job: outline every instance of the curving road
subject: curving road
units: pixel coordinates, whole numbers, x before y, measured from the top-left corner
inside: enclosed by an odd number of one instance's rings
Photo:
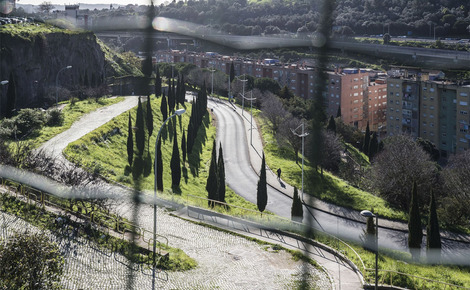
[[[258,172],[261,166],[262,142],[255,125],[253,132],[250,132],[250,117],[249,112],[241,116],[241,109],[227,102],[216,101],[210,101],[209,105],[217,119],[217,144],[222,144],[224,154],[227,185],[236,193],[251,202],[256,204],[257,200],[256,193],[257,184],[259,179]],[[311,207],[307,209],[304,204],[304,222],[308,222],[315,228],[349,241],[361,242],[361,237],[365,228],[364,219],[355,211],[317,201],[307,202],[307,204],[315,205],[315,209]],[[266,210],[286,218],[290,219],[292,200],[291,195],[287,191],[291,188],[288,184],[286,189],[280,187],[275,175],[272,171],[268,170],[268,185],[268,202]],[[379,219],[379,247],[407,252],[407,228],[406,224],[383,220]],[[470,260],[470,244],[457,242],[443,238],[443,256],[449,262],[453,263],[468,264]],[[250,145],[250,133],[253,138],[252,145]],[[421,248],[425,249],[425,237]],[[396,228],[401,230],[392,230]]]

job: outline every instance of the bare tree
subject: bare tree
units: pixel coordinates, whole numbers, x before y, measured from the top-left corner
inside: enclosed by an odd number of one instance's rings
[[[430,191],[428,190],[435,184],[437,171],[437,165],[432,161],[430,157],[410,136],[404,135],[387,137],[384,141],[384,150],[376,156],[373,162],[372,166],[370,179],[373,187],[382,197],[395,206],[403,210],[407,210],[410,202],[413,182],[417,183],[420,194],[420,204],[427,204],[430,199],[422,194]]]
[[[443,198],[442,203],[444,209],[442,213],[442,220],[450,224],[457,225],[462,225],[467,224],[470,219],[470,151],[465,151],[455,155],[451,156],[447,165],[443,170],[441,176],[445,194]]]
[[[55,8],[56,7],[52,4],[53,3],[49,1],[46,1],[42,2],[39,6],[39,11],[40,11],[44,13],[50,13],[51,10]]]
[[[282,122],[284,122],[288,116],[288,112],[285,110],[281,101],[278,97],[272,94],[267,94],[263,99],[261,106],[262,115],[269,123],[270,128],[273,133],[276,134]]]
[[[280,124],[279,129],[276,135],[277,140],[279,145],[284,146],[282,145],[287,145],[291,147],[295,154],[295,160],[298,164],[298,153],[301,148],[302,138],[298,136],[302,132],[299,130],[296,131],[297,135],[292,132],[296,129],[304,122],[300,119],[289,115],[285,121]]]
[[[326,130],[322,130],[322,143],[323,141],[321,156],[320,165],[327,170],[334,172],[338,172],[341,161],[341,153],[343,150],[343,146],[340,139],[337,135],[330,131]]]

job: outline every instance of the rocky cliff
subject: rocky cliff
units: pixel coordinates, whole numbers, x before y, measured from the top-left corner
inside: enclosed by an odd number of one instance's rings
[[[0,28],[0,80],[9,80],[11,76],[15,83],[17,95],[16,104],[17,109],[26,107],[41,106],[54,103],[56,90],[56,76],[59,84],[59,98],[69,97],[61,88],[65,88],[70,91],[76,90],[83,86],[98,86],[103,82],[105,66],[105,56],[92,32],[74,32],[56,29],[37,29],[38,24],[33,24],[34,28],[16,27]],[[6,89],[0,87],[1,107],[4,107],[6,100]],[[72,68],[63,70],[59,73],[61,69],[71,65]]]

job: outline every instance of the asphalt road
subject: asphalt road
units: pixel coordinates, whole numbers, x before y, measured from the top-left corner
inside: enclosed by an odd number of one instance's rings
[[[247,133],[251,125],[245,120],[249,118],[249,113],[245,113],[245,117],[241,117],[241,109],[226,102],[218,102],[210,101],[209,106],[212,110],[217,120],[217,144],[222,144],[224,155],[227,185],[237,194],[251,202],[257,204],[256,189],[259,178],[257,173],[260,169],[250,160],[250,150],[254,150],[255,154],[261,159],[262,149],[261,141],[257,129],[253,130],[253,146],[250,145],[250,134]],[[313,227],[339,237],[347,241],[361,242],[361,238],[365,227],[364,223],[357,221],[357,213],[349,209],[339,208],[342,213],[338,213],[338,207],[334,206],[336,214],[331,214],[324,211],[311,208],[308,210],[304,205],[304,222],[309,221]],[[379,248],[408,252],[407,245],[407,232],[402,230],[395,230],[381,227],[379,231]],[[268,202],[266,210],[286,218],[290,218],[292,198],[274,187],[268,186]],[[459,263],[470,263],[470,244],[457,242],[443,239],[443,247],[442,256],[450,262]],[[379,219],[379,225],[383,226],[385,221]],[[425,237],[421,248],[425,249]],[[350,217],[355,216],[351,219],[340,216]],[[402,223],[401,228],[407,228]]]

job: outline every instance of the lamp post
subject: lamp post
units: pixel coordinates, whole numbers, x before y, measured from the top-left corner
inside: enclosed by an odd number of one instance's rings
[[[71,66],[67,66],[59,70],[56,76],[56,108],[58,105],[58,77],[61,71],[62,72],[63,70],[70,69],[73,67]]]
[[[214,80],[214,76],[215,68],[214,70],[213,65],[211,71],[210,69],[211,73],[211,97],[213,97],[213,88]]]
[[[377,290],[378,288],[378,214],[374,214],[370,211],[368,210],[364,210],[360,212],[361,216],[368,218],[370,217],[374,217],[376,218],[376,222],[375,241],[376,242],[375,249],[375,289]]]
[[[244,107],[244,100],[245,84],[248,80],[246,78],[244,74],[244,79],[242,80],[237,77],[237,79],[243,82],[242,98],[242,115],[243,117]]]
[[[302,175],[301,179],[302,179],[301,189],[302,193],[302,201],[304,201],[303,195],[304,191],[303,192],[304,178],[304,138],[310,134],[305,132],[304,131],[304,124],[303,122],[295,129],[291,129],[292,133],[297,136],[302,138],[302,172],[301,176]],[[302,128],[302,132],[300,135],[295,132],[300,126]]]
[[[250,127],[250,145],[252,145],[252,133],[253,129],[252,122],[253,118],[252,111],[252,101],[257,99],[255,98],[253,98],[252,94],[252,90],[251,93],[251,98],[247,98],[243,95],[242,94],[243,99],[246,99],[250,101],[250,110],[251,114]]]
[[[153,264],[152,283],[152,289],[155,289],[155,263],[156,241],[156,237],[157,215],[157,207],[156,203],[157,191],[157,150],[158,142],[161,132],[167,121],[176,116],[179,116],[185,113],[185,109],[177,109],[174,114],[170,116],[164,121],[159,130],[157,136],[155,146],[154,169],[154,176],[155,174],[154,181],[154,217],[153,240],[153,251],[154,255],[153,258],[154,266]]]

